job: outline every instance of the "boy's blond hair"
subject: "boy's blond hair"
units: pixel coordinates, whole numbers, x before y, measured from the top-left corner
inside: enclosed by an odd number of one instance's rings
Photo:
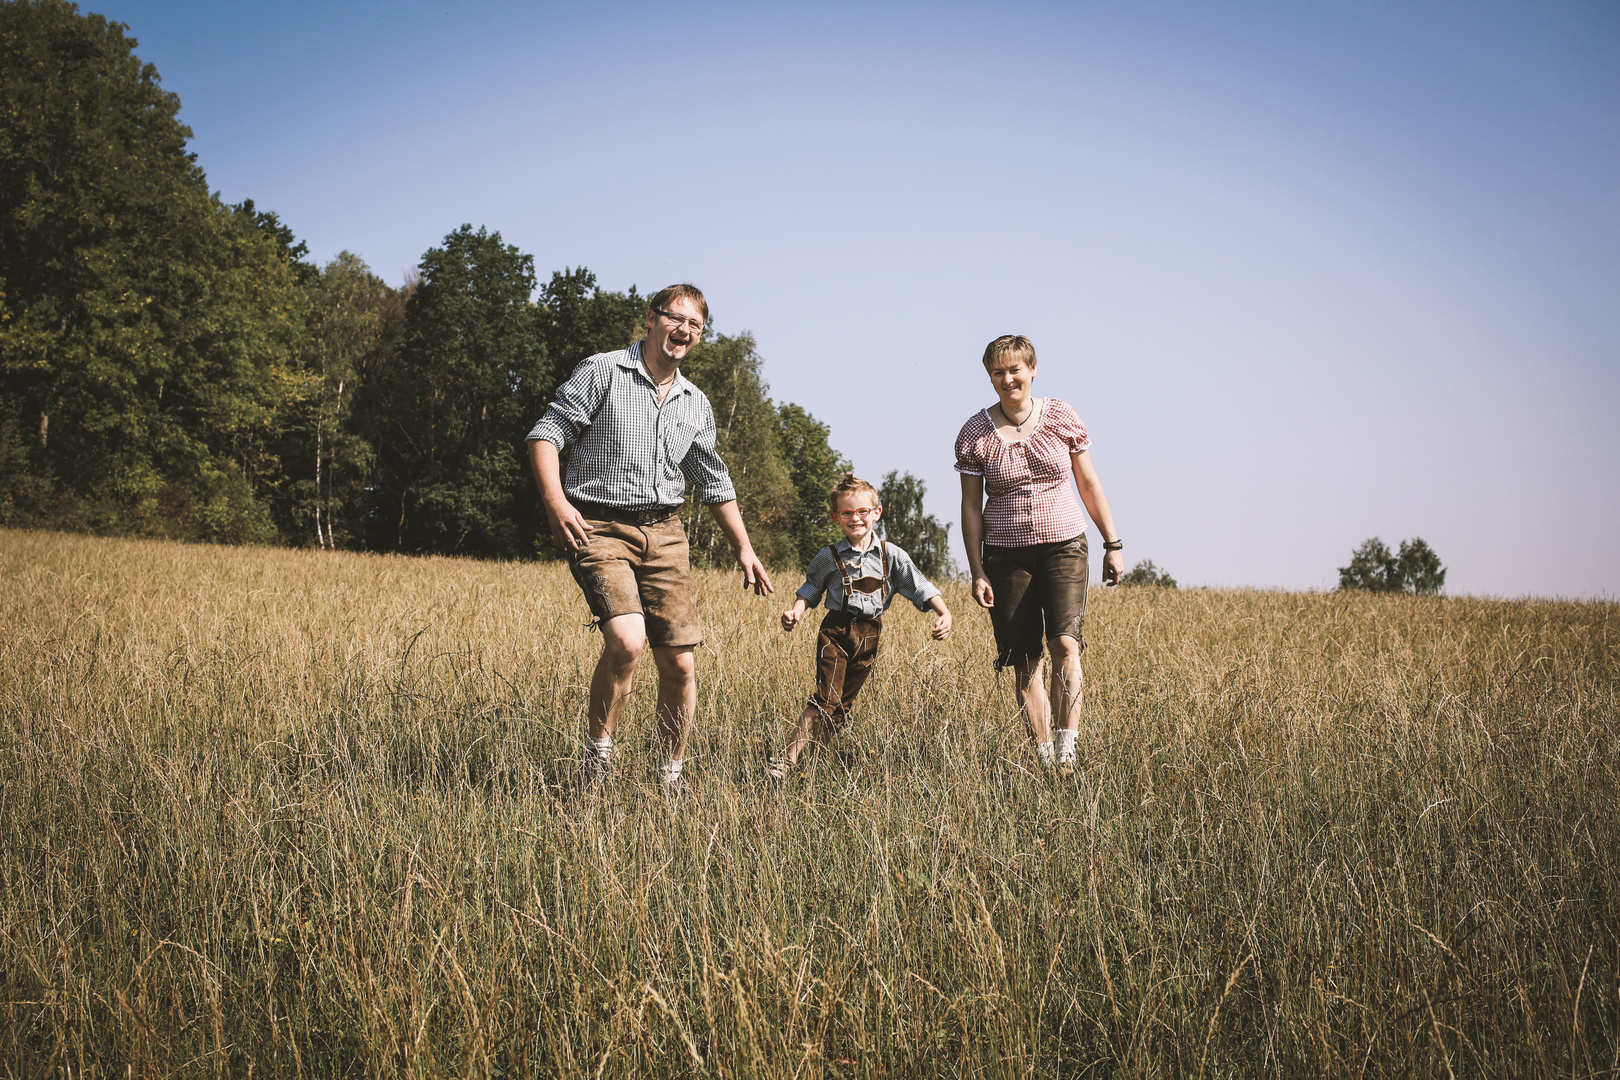
[[[991,372],[996,361],[1004,359],[1014,359],[1023,361],[1033,371],[1036,367],[1036,356],[1034,347],[1030,340],[1022,335],[1004,335],[995,339],[987,346],[983,355],[983,366],[987,372]]]
[[[837,503],[840,497],[851,494],[865,492],[871,492],[875,504],[880,504],[881,500],[878,491],[868,482],[857,477],[852,473],[846,473],[829,492],[829,511],[835,513],[837,509]]]

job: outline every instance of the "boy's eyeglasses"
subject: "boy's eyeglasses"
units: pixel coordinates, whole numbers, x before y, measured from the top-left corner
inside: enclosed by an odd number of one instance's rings
[[[848,521],[857,518],[866,519],[879,511],[880,507],[861,507],[857,508],[840,510],[836,512],[835,517],[840,520]]]
[[[693,334],[699,335],[703,333],[705,326],[703,322],[681,316],[662,309],[652,309],[655,313],[668,320],[677,327],[685,326]]]

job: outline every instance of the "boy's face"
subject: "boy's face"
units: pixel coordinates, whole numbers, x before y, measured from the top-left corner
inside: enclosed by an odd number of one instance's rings
[[[832,513],[832,518],[852,544],[859,546],[870,536],[882,513],[881,508],[872,492],[853,492],[838,495]]]

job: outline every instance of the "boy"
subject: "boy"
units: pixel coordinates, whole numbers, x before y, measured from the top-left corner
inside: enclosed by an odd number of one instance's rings
[[[940,641],[951,633],[952,617],[938,589],[922,575],[904,550],[885,541],[875,542],[874,530],[882,514],[877,491],[865,481],[846,473],[829,495],[830,516],[846,537],[814,555],[793,605],[780,618],[785,632],[794,631],[808,609],[826,594],[828,610],[817,638],[817,687],[799,719],[795,736],[783,754],[767,760],[767,777],[783,781],[813,737],[823,745],[844,726],[849,709],[867,677],[879,643],[882,616],[896,592],[906,597],[920,610],[933,610],[937,616],[930,635]]]

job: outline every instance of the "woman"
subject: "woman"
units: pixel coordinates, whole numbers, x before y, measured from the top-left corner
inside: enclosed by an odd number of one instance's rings
[[[1014,667],[1017,699],[1041,761],[1068,777],[1074,776],[1082,697],[1081,655],[1089,573],[1085,517],[1068,482],[1072,474],[1083,506],[1104,537],[1103,582],[1116,585],[1123,569],[1122,548],[1104,492],[1088,455],[1089,436],[1074,410],[1062,400],[1032,395],[1037,361],[1032,343],[1023,336],[1005,335],[989,343],[982,358],[999,403],[970,417],[956,440],[956,467],[962,482],[962,528],[975,600],[991,613],[997,648],[996,668]],[[1049,695],[1042,686],[1043,644],[1053,659]],[[1060,721],[1054,749],[1053,715]]]

